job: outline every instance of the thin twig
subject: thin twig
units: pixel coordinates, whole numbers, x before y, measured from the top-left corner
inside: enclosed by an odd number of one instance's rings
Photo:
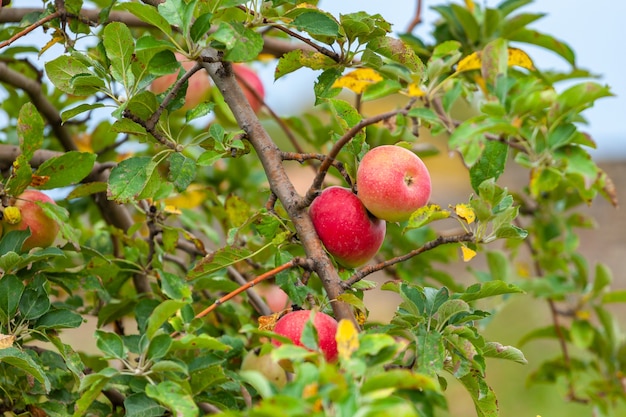
[[[422,24],[422,11],[423,1],[421,0],[417,0],[416,5],[416,11],[406,30],[406,33],[411,33],[421,22]]]
[[[0,43],[0,49],[10,45],[14,42],[46,23],[56,18],[61,17],[62,13],[61,11],[57,11],[45,17],[30,25],[21,31],[17,33],[7,40]]]
[[[361,280],[366,276],[390,266],[407,260],[424,252],[428,251],[445,244],[465,242],[473,242],[475,238],[471,232],[459,235],[451,236],[440,236],[435,239],[412,251],[400,256],[372,265],[365,266],[356,272],[347,280],[342,282],[343,289],[349,289],[353,285]]]

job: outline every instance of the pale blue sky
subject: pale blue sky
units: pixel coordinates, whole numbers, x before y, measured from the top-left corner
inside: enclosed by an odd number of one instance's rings
[[[626,157],[626,129],[621,118],[626,116],[626,78],[623,74],[626,63],[623,44],[626,39],[626,1],[606,0],[537,0],[521,9],[526,12],[542,12],[548,15],[531,25],[536,29],[550,34],[568,43],[576,53],[578,66],[601,76],[600,82],[608,84],[616,96],[600,100],[596,106],[584,113],[591,125],[585,128],[598,143],[599,150],[594,154],[601,158]],[[312,71],[303,71],[288,75],[272,86],[274,65],[258,66],[267,88],[267,102],[280,114],[292,114],[309,106],[313,101],[312,84],[316,76]],[[414,13],[417,0],[321,0],[320,7],[334,14],[365,10],[371,13],[379,13],[393,24],[396,30],[403,32]],[[524,47],[540,69],[567,69],[568,64],[556,55],[536,48]],[[423,0],[424,6],[423,14],[424,22],[414,32],[421,37],[429,33],[433,21],[437,15],[429,7],[444,3],[444,0]],[[37,7],[43,3],[39,0],[14,0],[14,5]],[[494,6],[502,1],[475,0],[477,4]],[[61,52],[53,50],[45,54],[43,59],[49,59],[49,54]]]

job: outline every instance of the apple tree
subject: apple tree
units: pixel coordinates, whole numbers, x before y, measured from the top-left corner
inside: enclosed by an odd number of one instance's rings
[[[595,142],[584,130],[584,110],[611,92],[578,67],[568,44],[531,27],[543,15],[524,11],[530,0],[506,0],[493,7],[453,2],[432,6],[440,16],[428,40],[394,28],[383,16],[358,10],[335,17],[315,1],[159,0],[43,0],[39,9],[4,0],[0,13],[1,144],[0,149],[2,232],[0,243],[0,410],[7,416],[197,416],[207,414],[230,416],[437,416],[453,401],[447,389],[452,382],[465,388],[478,416],[498,416],[497,390],[486,379],[491,358],[533,366],[531,382],[563,386],[565,401],[584,403],[595,416],[611,416],[625,399],[626,345],[609,303],[626,301],[624,292],[610,290],[611,272],[604,264],[591,262],[578,249],[578,231],[594,223],[581,209],[600,197],[617,204],[611,181],[588,154]],[[388,171],[405,169],[399,153],[408,152],[428,166],[431,155],[442,150],[460,155],[467,170],[469,195],[448,207],[430,197],[428,170],[387,180]],[[484,326],[507,301],[521,297],[543,300],[550,307],[551,319],[514,341],[487,339]],[[314,72],[312,107],[299,115],[280,115],[264,102],[267,91],[298,101],[290,91],[278,91],[281,79],[297,71]],[[364,301],[364,293],[376,287],[401,299],[391,319],[381,323],[368,317],[376,305]],[[541,338],[554,341],[560,354],[528,365],[520,346]],[[547,71],[526,52],[527,45],[545,48],[572,65],[568,72]],[[360,164],[372,150],[390,145],[391,155],[373,161],[358,176]],[[515,189],[501,179],[509,169],[523,170],[528,181]],[[446,266],[482,261],[468,277],[452,273]],[[260,83],[254,68],[272,66],[276,83]],[[381,99],[394,100],[392,109],[373,113],[367,105]],[[407,183],[423,195],[418,203],[406,205],[411,195],[400,192]],[[301,173],[311,179],[303,192],[298,192],[293,179]],[[368,186],[375,176],[392,190],[383,196],[382,185]],[[511,272],[516,261],[528,266],[524,274]],[[344,192],[322,199],[333,184]],[[54,197],[54,203],[39,197],[38,191]]]

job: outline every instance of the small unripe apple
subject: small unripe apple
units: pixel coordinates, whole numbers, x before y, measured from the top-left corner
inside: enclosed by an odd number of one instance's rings
[[[247,100],[250,104],[254,112],[258,113],[263,105],[262,101],[259,101],[253,93],[247,88],[246,84],[252,88],[253,90],[257,92],[262,100],[265,96],[265,92],[263,84],[256,72],[251,68],[242,64],[233,64],[233,70]],[[245,83],[241,82],[242,79]]]
[[[288,294],[284,291],[277,285],[273,284],[268,285],[262,285],[255,287],[259,295],[264,298],[270,310],[274,313],[282,311],[289,306],[289,298]]]
[[[208,98],[210,92],[211,82],[209,75],[203,70],[199,70],[190,77],[187,82],[187,87],[185,99],[185,103],[182,108],[184,110],[192,109]],[[150,89],[154,94],[160,94],[166,91],[177,81],[178,75],[178,70],[177,72],[159,77],[152,82]],[[195,61],[190,60],[180,53],[175,53],[176,58],[181,64],[185,71],[189,71],[195,64]]]
[[[55,204],[54,200],[42,192],[35,190],[26,190],[15,199],[15,203],[6,209],[13,207],[19,209],[21,219],[16,223],[13,224],[7,221],[6,215],[3,221],[4,231],[9,232],[15,230],[24,230],[30,227],[31,236],[26,239],[22,246],[22,250],[26,252],[36,247],[46,248],[52,245],[59,231],[59,225],[46,214],[40,206],[35,203],[36,201],[52,203]]]
[[[338,324],[334,318],[324,313],[310,310],[297,310],[286,314],[277,321],[274,327],[273,331],[278,334],[287,337],[297,346],[302,346],[301,339],[302,333],[305,325],[311,318],[313,313],[313,325],[317,332],[318,338],[318,346],[328,362],[332,362],[336,360],[338,355],[337,345],[335,337],[336,335]],[[280,341],[272,340],[277,347],[281,345]]]
[[[263,354],[265,355],[258,354],[254,351],[249,351],[242,361],[241,370],[246,371],[258,371],[267,379],[279,387],[283,387],[287,381],[287,376],[285,371],[278,362],[273,359],[270,354]]]
[[[349,268],[353,268],[365,264],[377,253],[383,242],[386,231],[386,223],[382,220],[376,218],[371,215],[358,197],[349,189],[338,186],[332,186],[323,190],[320,195],[316,197],[308,210],[315,229],[320,239],[328,251],[339,264]]]
[[[361,161],[357,170],[357,180],[358,196],[370,212],[378,218],[391,222],[407,221],[413,212],[427,204],[431,194],[431,180],[429,172],[426,166],[418,156],[410,150],[394,145],[382,145],[374,148],[365,154]]]

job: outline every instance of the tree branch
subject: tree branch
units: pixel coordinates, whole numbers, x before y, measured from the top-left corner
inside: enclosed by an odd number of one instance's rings
[[[335,300],[342,293],[341,280],[329,256],[323,248],[300,196],[291,182],[283,166],[282,153],[262,125],[251,108],[233,74],[232,67],[229,63],[212,62],[204,62],[205,67],[222,94],[226,103],[233,112],[240,128],[244,131],[255,150],[262,164],[270,185],[271,190],[279,199],[294,224],[298,236],[308,257],[313,263],[313,268],[322,281],[329,300]],[[336,319],[349,319],[357,325],[351,306],[342,302],[331,302]],[[207,48],[204,54],[210,59],[217,60],[221,57],[217,50]]]
[[[361,280],[366,276],[390,266],[407,260],[422,253],[433,249],[441,245],[453,243],[466,242],[474,242],[474,235],[471,233],[464,233],[466,234],[451,236],[441,236],[408,253],[376,264],[363,267],[355,273],[347,280],[342,282],[343,289],[349,289],[353,285]]]

